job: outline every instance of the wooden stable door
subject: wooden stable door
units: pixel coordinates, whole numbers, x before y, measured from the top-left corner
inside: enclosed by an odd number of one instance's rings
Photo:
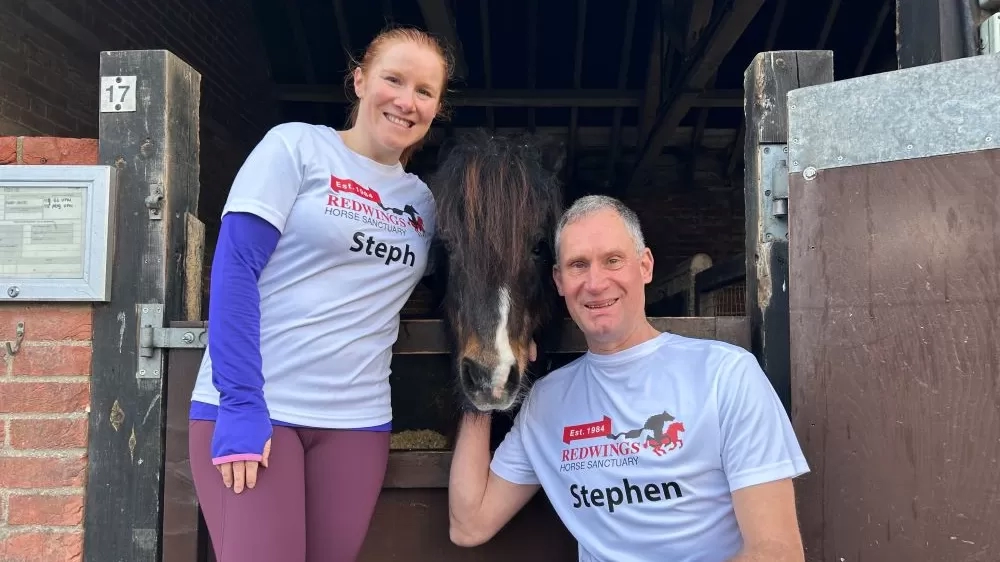
[[[788,94],[789,184],[789,286],[793,419],[812,471],[798,482],[799,510],[808,561],[994,561],[1000,559],[1000,540],[992,536],[1000,523],[1000,116],[1000,56],[980,56],[793,90]]]

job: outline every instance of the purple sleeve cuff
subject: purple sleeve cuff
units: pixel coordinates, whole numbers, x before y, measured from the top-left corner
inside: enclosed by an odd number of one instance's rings
[[[219,464],[233,460],[259,460],[272,429],[263,393],[263,379],[260,349],[260,297],[257,280],[280,239],[280,232],[267,221],[251,213],[226,213],[223,219],[212,265],[210,285],[208,346],[212,361],[212,379],[221,396],[211,450],[214,464]]]

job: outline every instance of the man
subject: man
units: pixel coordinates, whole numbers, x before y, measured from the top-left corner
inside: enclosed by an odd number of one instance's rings
[[[489,415],[469,414],[462,420],[450,472],[450,532],[453,543],[470,547],[490,540],[542,487],[564,524],[578,541],[580,561],[623,562],[645,561],[698,562],[802,561],[804,557],[795,511],[792,478],[809,471],[782,405],[751,353],[720,341],[687,338],[657,331],[645,317],[644,287],[652,278],[653,257],[645,245],[637,216],[617,200],[599,195],[581,198],[562,216],[556,232],[557,259],[553,277],[572,317],[587,339],[588,353],[536,382],[491,462],[489,448]]]

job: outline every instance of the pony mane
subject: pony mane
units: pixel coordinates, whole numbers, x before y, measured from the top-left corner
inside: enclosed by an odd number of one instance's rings
[[[545,168],[543,147],[526,137],[500,136],[478,129],[460,136],[447,146],[436,171],[430,176],[428,184],[436,198],[438,234],[450,251],[458,253],[452,257],[462,262],[462,269],[469,275],[485,275],[505,279],[516,273],[511,270],[527,263],[526,258],[540,239],[551,246],[552,233],[562,205],[560,188],[554,172]]]

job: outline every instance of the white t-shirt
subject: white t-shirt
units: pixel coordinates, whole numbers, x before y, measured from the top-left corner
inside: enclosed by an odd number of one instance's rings
[[[254,212],[281,230],[281,237],[260,278],[261,345],[265,398],[271,418],[288,423],[325,428],[376,426],[392,420],[389,379],[392,347],[397,338],[400,311],[425,272],[435,224],[434,198],[424,182],[398,165],[383,165],[348,149],[337,132],[329,127],[287,122],[270,129],[238,173],[223,212]],[[218,393],[212,383],[211,358],[206,349],[192,399],[218,405]]]
[[[782,404],[752,354],[728,343],[665,334],[616,354],[600,355],[588,353],[536,382],[509,432],[494,455],[490,469],[511,483],[540,484],[560,518],[579,543],[579,560],[609,562],[665,561],[676,562],[722,562],[737,554],[743,543],[732,506],[731,491],[755,484],[801,475],[809,470]]]

